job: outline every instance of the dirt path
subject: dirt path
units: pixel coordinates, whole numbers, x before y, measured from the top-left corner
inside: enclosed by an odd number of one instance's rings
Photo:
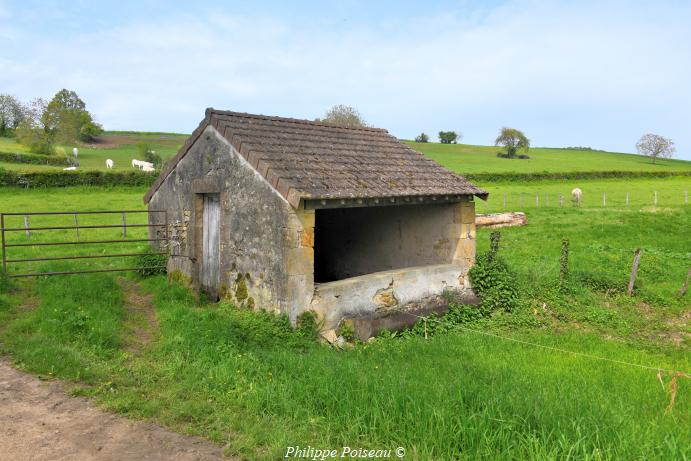
[[[151,342],[158,327],[155,309],[152,303],[153,295],[149,294],[143,293],[139,284],[120,276],[117,281],[121,288],[124,298],[127,316],[125,320],[125,327],[128,333],[126,340],[125,349],[129,352],[136,354],[144,347]]]
[[[66,396],[60,382],[45,382],[14,369],[6,359],[0,358],[0,461],[38,460],[43,461],[138,460],[163,461],[222,460],[222,448],[203,439],[177,434],[152,424],[131,421],[125,418],[102,411],[85,399]]]

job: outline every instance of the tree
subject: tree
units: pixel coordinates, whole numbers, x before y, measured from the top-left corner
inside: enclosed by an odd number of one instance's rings
[[[427,135],[423,132],[415,138],[415,142],[423,143],[427,143],[429,140],[429,136]]]
[[[455,145],[461,136],[454,131],[440,131],[438,135],[441,143],[449,144],[453,143]]]
[[[638,153],[652,158],[652,163],[655,164],[657,157],[667,158],[671,158],[676,150],[674,143],[672,140],[656,134],[649,133],[642,136],[637,143],[636,146]]]
[[[25,108],[17,98],[8,94],[0,94],[0,136],[12,136],[24,117]]]
[[[102,133],[102,128],[93,119],[90,113],[86,110],[86,106],[83,100],[73,91],[63,89],[57,92],[46,108],[43,123],[46,128],[52,132],[57,142],[67,144],[78,140],[86,142],[93,141],[95,137]]]
[[[506,158],[515,158],[517,150],[521,149],[527,152],[530,146],[530,141],[522,131],[513,128],[503,127],[495,141],[495,146],[503,145],[506,150]]]
[[[315,121],[343,127],[364,127],[368,126],[359,112],[356,108],[344,105],[336,105],[331,107],[321,119],[317,118]]]
[[[45,125],[47,104],[45,100],[38,98],[29,103],[25,108],[23,118],[16,130],[17,139],[23,144],[29,147],[31,152],[41,154],[53,154],[55,139],[54,132]]]

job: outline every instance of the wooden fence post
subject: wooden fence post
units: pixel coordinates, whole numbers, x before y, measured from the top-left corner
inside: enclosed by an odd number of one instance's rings
[[[641,249],[637,248],[635,251],[632,269],[628,286],[627,291],[627,296],[632,296],[633,291],[639,265],[640,261],[641,253]]]
[[[626,206],[628,209],[629,203],[629,192],[626,192]]]
[[[679,292],[679,296],[681,297],[685,295],[688,289],[689,283],[690,278],[691,280],[691,269],[689,269],[687,275],[684,285],[682,287]]]
[[[123,238],[126,238],[127,234],[126,228],[126,214],[124,211],[122,214]]]
[[[558,196],[558,202],[560,209],[563,205],[563,197],[561,193],[559,193]]]
[[[606,192],[603,192],[603,208],[606,208]]]
[[[657,191],[654,191],[654,206],[657,206],[658,200]]]
[[[522,210],[523,206],[523,192],[520,192],[520,207]]]
[[[560,258],[560,283],[563,284],[566,280],[568,276],[568,270],[569,248],[569,239],[565,237],[562,240],[562,244]]]
[[[30,232],[29,227],[30,227],[29,222],[29,217],[28,215],[24,215],[24,222],[25,232],[26,236],[30,236]]]
[[[535,203],[536,208],[539,207],[539,193],[536,192]]]

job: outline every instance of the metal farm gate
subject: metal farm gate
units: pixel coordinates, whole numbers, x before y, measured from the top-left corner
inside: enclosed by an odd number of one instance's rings
[[[13,271],[14,267],[25,267],[34,263],[42,263],[54,261],[95,260],[106,258],[124,258],[167,254],[168,240],[168,220],[166,211],[146,210],[128,210],[110,211],[85,211],[0,213],[0,226],[2,249],[2,270],[8,277],[17,278],[23,277],[79,274],[103,272],[118,272],[161,268],[165,265],[154,265],[150,267],[105,267],[93,268],[83,267],[72,270],[48,271]],[[84,245],[93,248],[96,244],[101,252],[94,249],[70,255],[59,254],[47,256],[43,247],[49,248]],[[163,251],[155,251],[149,246],[145,252],[132,252],[131,244],[137,244],[142,242],[161,242],[158,246]],[[104,224],[91,222],[80,225],[80,219],[93,218],[101,216],[108,217],[114,216],[122,222]],[[51,232],[58,232],[63,239],[33,241],[34,233],[46,234]],[[85,233],[114,233],[118,236],[108,235],[102,239],[83,239]],[[141,230],[146,227],[147,232],[146,239],[139,235],[128,238],[128,229]],[[128,216],[138,217],[145,213],[146,213],[147,223],[128,223]],[[30,226],[33,219],[53,221],[44,225]],[[158,223],[150,224],[149,213],[162,216],[163,220],[157,219]],[[112,245],[120,251],[116,252],[105,252],[104,248],[113,248],[108,245]],[[150,228],[158,229],[151,238],[148,232]],[[33,253],[37,252],[39,257],[28,257]],[[60,221],[70,220],[70,226]],[[123,253],[122,247],[127,248]]]

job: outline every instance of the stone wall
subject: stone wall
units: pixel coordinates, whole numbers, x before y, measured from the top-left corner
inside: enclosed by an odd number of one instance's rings
[[[284,251],[287,246],[289,221],[296,219],[293,209],[212,127],[208,127],[154,195],[149,204],[150,209],[168,210],[169,232],[171,236],[171,254],[168,270],[173,277],[189,281],[191,285],[198,287],[198,260],[201,256],[201,215],[200,198],[202,193],[219,193],[221,202],[220,244],[221,252],[221,281],[218,290],[221,296],[232,300],[241,306],[258,307],[288,313],[292,307],[288,301],[294,298],[288,292],[289,275],[283,268]],[[160,222],[162,215],[151,214],[151,220]]]

